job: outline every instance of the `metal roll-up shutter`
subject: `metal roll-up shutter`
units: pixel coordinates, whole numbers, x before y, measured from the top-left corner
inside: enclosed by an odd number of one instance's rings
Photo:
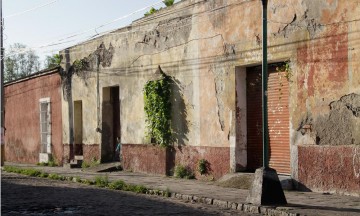
[[[269,65],[268,90],[268,116],[269,138],[269,166],[276,169],[278,173],[285,174],[290,174],[290,150],[289,127],[289,83],[286,77],[286,72],[277,70],[276,68],[282,68],[277,64]],[[261,86],[261,67],[253,67],[247,69],[247,124],[248,146],[247,150],[248,162],[248,169],[252,170],[262,166],[262,118],[261,99],[262,95]]]
[[[278,173],[286,174],[290,174],[290,150],[289,127],[289,83],[286,77],[286,71],[279,71],[279,67],[275,66],[269,66],[268,93],[268,116],[269,136],[269,140],[270,146],[269,151],[270,157],[269,166],[277,170]]]

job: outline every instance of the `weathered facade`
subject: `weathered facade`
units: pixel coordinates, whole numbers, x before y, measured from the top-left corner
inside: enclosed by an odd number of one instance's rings
[[[131,25],[62,51],[63,61],[62,65],[66,72],[63,84],[63,141],[66,149],[76,144],[87,161],[94,158],[104,161],[113,159],[116,136],[120,137],[123,144],[124,164],[126,169],[145,172],[153,169],[149,162],[157,156],[168,162],[154,172],[165,174],[168,165],[183,164],[196,172],[198,159],[206,159],[210,165],[210,173],[215,179],[229,172],[252,170],[261,166],[261,122],[259,96],[261,77],[258,73],[262,58],[261,45],[261,1],[235,0],[184,0],[171,7],[162,10],[153,15],[134,21]],[[268,56],[270,63],[269,96],[270,166],[275,167],[281,173],[291,175],[299,186],[318,191],[325,191],[359,195],[360,187],[360,49],[359,43],[360,31],[360,1],[338,0],[316,1],[310,0],[292,1],[270,0],[268,8],[269,47]],[[145,137],[145,118],[143,96],[143,87],[148,80],[156,78],[155,72],[158,66],[175,80],[173,87],[173,111],[172,124],[175,142],[172,151],[154,150]],[[75,60],[83,60],[87,65],[80,70],[76,70]]]
[[[4,88],[5,100],[5,157],[6,161],[25,163],[30,163],[47,162],[52,158],[58,164],[62,164],[63,160],[62,128],[61,93],[61,79],[59,73],[59,68],[55,68],[38,72],[27,77],[6,83]]]

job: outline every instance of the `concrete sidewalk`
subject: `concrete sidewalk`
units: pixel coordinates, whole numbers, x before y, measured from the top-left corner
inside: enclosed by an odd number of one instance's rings
[[[360,197],[333,195],[309,192],[285,191],[286,198],[289,204],[284,206],[256,206],[248,204],[245,201],[248,194],[248,190],[246,190],[216,186],[213,182],[206,182],[195,180],[187,180],[174,178],[122,171],[120,172],[97,172],[93,169],[83,171],[80,169],[71,169],[60,167],[43,167],[34,165],[6,163],[4,165],[20,167],[35,168],[48,173],[56,173],[65,176],[79,177],[83,179],[93,180],[97,176],[103,176],[107,174],[110,181],[118,180],[122,180],[127,183],[132,184],[143,185],[152,189],[156,189],[164,191],[169,190],[173,198],[184,199],[194,202],[201,202],[218,206],[238,209],[242,211],[254,213],[260,213],[266,215],[335,215],[360,215]]]

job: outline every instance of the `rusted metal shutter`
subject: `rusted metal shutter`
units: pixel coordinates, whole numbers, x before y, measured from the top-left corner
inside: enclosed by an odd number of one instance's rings
[[[276,70],[277,65],[269,66],[268,93],[268,116],[269,136],[269,140],[270,146],[269,151],[270,157],[269,166],[277,170],[278,173],[286,174],[290,174],[290,150],[289,127],[289,83],[286,77],[285,71],[280,72]]]
[[[289,132],[289,111],[288,107],[289,101],[289,84],[285,76],[285,72],[279,72],[275,69],[280,65],[269,65],[268,94],[268,114],[269,136],[269,141],[270,145],[269,152],[270,159],[269,163],[270,167],[276,169],[278,173],[286,174],[290,174],[290,155]],[[247,146],[248,170],[253,170],[262,166],[262,108],[261,67],[252,67],[247,69],[247,135],[248,139]]]

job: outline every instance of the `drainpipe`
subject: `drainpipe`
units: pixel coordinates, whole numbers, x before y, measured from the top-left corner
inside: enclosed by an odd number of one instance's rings
[[[99,63],[100,65],[99,59],[99,55],[96,55],[96,59],[97,73],[97,125],[96,132],[101,132],[100,125],[100,97],[99,80]]]
[[[267,93],[268,87],[267,89],[268,81],[268,72],[267,51],[267,8],[268,0],[262,0],[262,35],[263,33],[262,44],[263,57],[262,64],[262,117],[262,121],[263,129],[262,127],[263,135],[263,167],[268,168],[269,166],[269,159],[268,157],[269,153],[268,144],[269,146],[268,139],[268,112],[267,103],[268,91]]]

